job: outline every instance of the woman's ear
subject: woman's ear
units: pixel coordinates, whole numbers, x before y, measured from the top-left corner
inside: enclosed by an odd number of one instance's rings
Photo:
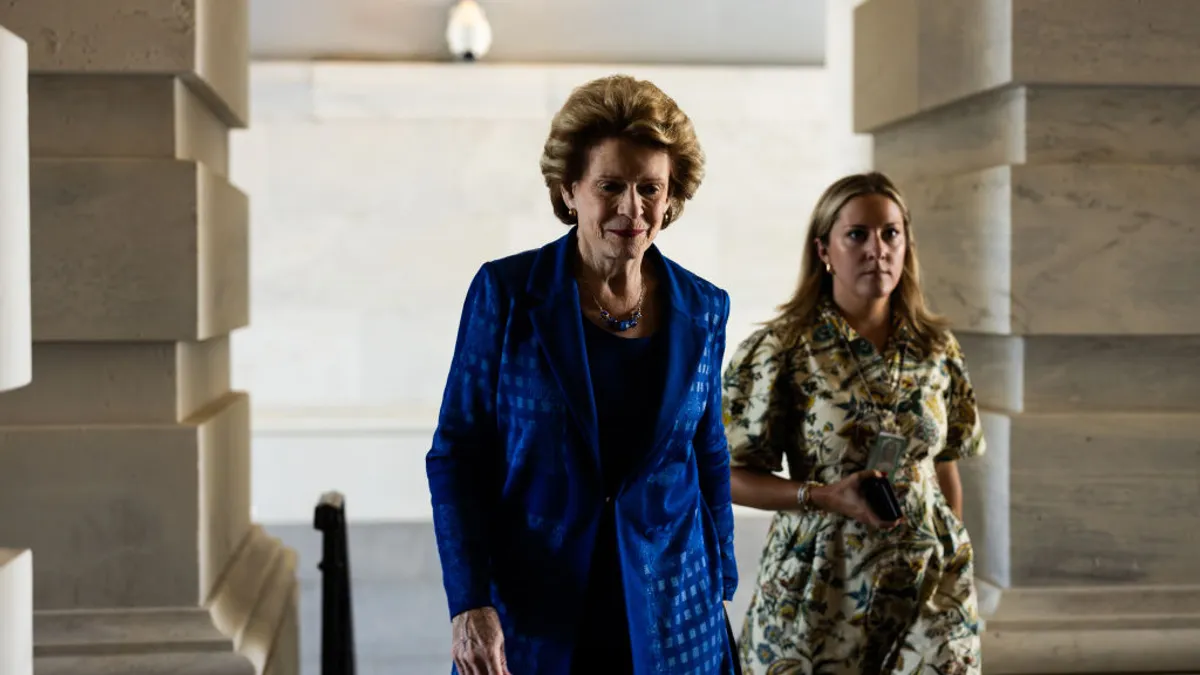
[[[829,254],[827,248],[823,242],[819,238],[814,240],[819,259],[826,265],[830,264]]]
[[[561,186],[560,190],[562,198],[568,209],[576,209],[572,192],[573,186],[564,185]]]

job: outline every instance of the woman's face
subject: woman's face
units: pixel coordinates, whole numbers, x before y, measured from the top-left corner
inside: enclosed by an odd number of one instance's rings
[[[817,241],[818,251],[823,262],[832,269],[835,296],[867,300],[887,298],[898,285],[902,275],[907,245],[902,211],[896,203],[884,195],[871,194],[853,198],[843,206],[829,235],[827,245]]]
[[[652,243],[661,229],[667,208],[670,173],[670,157],[666,151],[638,144],[624,139],[610,138],[595,145],[588,151],[581,178],[571,186],[564,186],[563,197],[568,207],[577,210],[579,242],[585,253],[605,258],[622,260],[639,259]]]

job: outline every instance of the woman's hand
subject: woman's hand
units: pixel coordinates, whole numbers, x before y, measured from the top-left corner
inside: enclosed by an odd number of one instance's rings
[[[831,485],[813,488],[811,498],[814,504],[822,510],[842,515],[855,520],[875,529],[891,529],[902,523],[904,518],[891,522],[883,521],[875,515],[862,493],[862,484],[865,479],[872,477],[884,477],[883,473],[870,470],[863,470]]]
[[[497,613],[492,607],[484,607],[463,612],[452,619],[452,657],[460,675],[510,675],[506,665],[503,630]]]

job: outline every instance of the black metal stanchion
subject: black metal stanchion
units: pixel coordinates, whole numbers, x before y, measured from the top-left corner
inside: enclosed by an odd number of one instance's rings
[[[356,675],[350,570],[347,539],[344,496],[337,492],[327,492],[321,496],[314,514],[314,527],[323,533],[323,557],[318,567],[322,573],[322,606],[321,653],[322,675]]]

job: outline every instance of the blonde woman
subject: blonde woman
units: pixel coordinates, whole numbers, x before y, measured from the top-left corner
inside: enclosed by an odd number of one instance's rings
[[[426,463],[452,630],[453,671],[462,675],[545,675],[686,673],[732,675],[737,663],[723,602],[732,598],[737,582],[727,443],[722,424],[720,373],[729,308],[729,294],[666,258],[654,243],[661,230],[678,225],[685,204],[700,187],[705,159],[691,121],[673,99],[651,82],[618,75],[588,82],[573,91],[551,123],[540,163],[552,211],[568,230],[543,247],[482,264],[467,294],[437,430]]]
[[[807,234],[800,287],[778,316],[739,345],[724,377],[724,411],[731,456],[733,502],[774,512],[754,592],[739,643],[744,672],[775,675],[873,675],[881,673],[979,674],[980,648],[971,545],[961,519],[962,494],[956,462],[985,452],[975,397],[956,338],[925,307],[919,282],[916,243],[903,196],[885,175],[873,173],[845,177],[828,188],[816,205]],[[894,494],[900,517],[891,519],[871,502],[868,484]],[[786,457],[789,478],[778,477]],[[899,453],[881,457],[889,447]]]

